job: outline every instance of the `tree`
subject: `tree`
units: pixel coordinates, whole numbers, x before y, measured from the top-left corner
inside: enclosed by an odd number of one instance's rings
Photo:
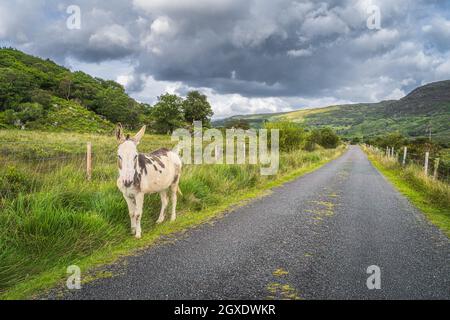
[[[320,140],[319,144],[323,147],[326,148],[336,148],[339,144],[340,143],[340,139],[338,135],[330,128],[324,128],[320,130]]]
[[[99,92],[93,101],[92,108],[96,113],[104,116],[105,118],[114,123],[120,122],[128,125],[133,128],[137,127],[139,124],[139,115],[140,111],[138,103],[126,95],[122,89],[109,87]]]
[[[336,148],[340,143],[340,139],[338,135],[330,128],[322,128],[320,129],[313,129],[309,134],[306,140],[305,149],[309,151],[314,150],[316,145],[319,145],[325,148]]]
[[[230,121],[227,121],[225,124],[225,128],[229,129],[230,128],[242,129],[246,130],[250,129],[250,125],[248,121],[244,119],[234,119]]]
[[[154,121],[153,128],[159,133],[166,133],[171,132],[184,124],[184,117],[182,108],[183,106],[183,99],[175,94],[166,93],[158,97],[158,101],[155,105],[151,110],[151,115]]]
[[[72,77],[71,75],[66,75],[60,80],[58,89],[60,96],[66,99],[67,100],[69,100],[71,96],[71,91],[73,82]]]
[[[265,123],[264,128],[269,130],[274,129],[279,130],[279,147],[281,151],[290,151],[295,150],[301,148],[305,140],[306,136],[304,129],[300,126],[294,123],[286,121],[282,121],[278,122],[271,122]]]
[[[51,106],[51,94],[47,91],[40,89],[36,89],[31,92],[31,101],[34,102],[38,103],[47,109]]]
[[[16,70],[12,68],[0,68],[0,111],[8,109],[18,104],[23,101],[29,101],[30,97],[30,93],[36,88],[36,84],[33,81],[30,75],[26,73],[21,70]]]
[[[315,150],[316,146],[316,145],[320,145],[321,139],[321,134],[320,130],[316,129],[313,129],[308,135],[306,139],[304,149],[308,151],[312,151]]]
[[[210,120],[213,114],[211,106],[207,100],[207,96],[197,91],[189,91],[186,98],[183,102],[183,111],[185,120],[190,124],[194,121],[202,121],[203,127],[210,127]]]
[[[18,106],[17,109],[18,109],[16,114],[17,114],[18,119],[23,123],[28,123],[26,122],[34,121],[42,117],[44,113],[44,109],[41,104],[34,102],[36,103],[32,103],[26,102],[28,103],[23,103]]]
[[[393,147],[398,150],[400,148],[404,146],[408,143],[407,139],[399,132],[392,132],[382,136],[380,136],[375,139],[374,140],[374,144],[384,149],[387,147]]]

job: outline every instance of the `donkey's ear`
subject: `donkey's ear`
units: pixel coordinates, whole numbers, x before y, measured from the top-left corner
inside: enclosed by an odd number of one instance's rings
[[[122,126],[121,123],[118,123],[118,125],[116,127],[115,133],[117,141],[120,143],[124,142],[125,140],[124,131]]]
[[[139,131],[132,139],[136,144],[140,144],[139,143],[141,139],[144,135],[146,128],[145,124]]]

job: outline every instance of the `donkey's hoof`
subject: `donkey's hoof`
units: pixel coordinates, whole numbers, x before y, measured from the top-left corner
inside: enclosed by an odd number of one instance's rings
[[[136,239],[140,239],[141,238],[141,234],[140,233],[136,233],[135,236]]]
[[[170,221],[173,222],[176,220],[176,217],[171,217]]]
[[[158,224],[162,223],[164,220],[165,219],[159,219],[155,222]]]
[[[132,228],[130,232],[132,234],[130,235],[135,235],[136,233],[136,229]]]

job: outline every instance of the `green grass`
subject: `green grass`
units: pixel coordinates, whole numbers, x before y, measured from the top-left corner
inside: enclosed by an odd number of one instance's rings
[[[368,148],[364,148],[370,160],[377,169],[404,195],[417,207],[423,212],[427,219],[441,229],[446,235],[450,237],[450,186],[444,182],[431,180],[433,179],[424,175],[422,168],[413,165],[409,165],[404,168],[396,161],[387,158],[380,153],[373,151]]]
[[[391,102],[339,105],[320,108],[314,108],[302,109],[284,113],[270,114],[239,115],[213,122],[214,126],[223,126],[227,121],[241,119],[246,121],[253,127],[262,127],[266,121],[269,122],[289,121],[303,126],[306,128],[314,128],[329,127],[336,131],[342,138],[365,137],[370,137],[384,135],[388,132],[399,132],[403,135],[415,138],[426,136],[427,127],[431,122],[433,125],[433,139],[444,144],[448,144],[450,133],[450,128],[448,124],[448,115],[450,108],[449,102],[443,102],[435,106],[431,113],[416,113],[422,109],[412,106],[410,111],[407,107],[402,113],[392,112],[395,108],[388,109]]]
[[[161,225],[155,225],[160,206],[159,196],[155,195],[146,196],[143,217],[143,238],[137,241],[129,233],[129,220],[126,204],[115,185],[117,174],[115,151],[116,145],[113,137],[98,135],[11,131],[0,131],[1,140],[17,143],[2,143],[0,150],[0,160],[7,161],[0,169],[0,299],[28,298],[65,280],[67,266],[75,264],[81,267],[83,275],[96,266],[115,261],[120,257],[151,244],[161,236],[184,230],[218,216],[225,210],[244,201],[264,194],[271,188],[317,168],[342,153],[344,147],[328,150],[322,149],[310,152],[300,150],[280,154],[280,170],[276,176],[260,176],[259,166],[247,165],[188,165],[184,167],[180,185],[183,194],[178,203],[178,219],[173,223],[167,222]],[[94,165],[92,181],[86,182],[83,157],[70,157],[83,153],[85,141],[92,141],[94,152]],[[162,146],[171,146],[168,136],[146,135],[138,148],[142,151],[150,151]],[[56,160],[36,163],[32,158],[36,156],[70,156],[67,161]]]

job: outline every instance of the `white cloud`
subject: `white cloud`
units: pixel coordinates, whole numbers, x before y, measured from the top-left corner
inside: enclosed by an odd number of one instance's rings
[[[213,14],[219,12],[225,12],[233,8],[241,2],[237,0],[165,0],[133,0],[133,4],[136,9],[144,11],[148,13],[154,13],[158,14],[162,12],[182,12],[189,13],[187,12],[208,13]]]
[[[10,22],[10,14],[7,8],[6,8],[5,4],[0,3],[0,38],[5,38],[8,33],[8,29]]]
[[[400,35],[398,31],[394,29],[380,29],[382,30],[374,31],[370,30],[366,33],[363,34],[357,38],[353,40],[353,43],[358,49],[372,51],[377,50],[381,48],[386,48],[394,46],[398,43],[399,37]]]
[[[442,80],[446,79],[450,79],[450,56],[447,60],[438,65],[436,69],[436,73],[437,79],[442,79]]]
[[[159,17],[152,22],[151,27],[151,33],[158,36],[162,35],[166,35],[171,33],[173,32],[173,28],[171,28],[171,26],[172,22],[170,18],[166,16],[161,16],[163,17]]]
[[[277,25],[270,21],[265,21],[265,23],[258,23],[252,20],[249,20],[238,24],[234,27],[232,35],[232,41],[235,46],[240,47],[253,47],[259,45],[272,35],[278,32]]]
[[[433,18],[430,22],[422,27],[422,31],[427,38],[429,43],[431,43],[440,50],[448,50],[450,47],[450,20],[445,19],[444,17],[439,16]]]
[[[342,0],[324,1],[302,0],[247,1],[233,0],[133,0],[133,6],[121,1],[106,2],[85,0],[78,1],[82,11],[82,29],[75,31],[65,29],[66,9],[69,0],[61,0],[56,6],[49,6],[44,0],[28,1],[0,1],[0,37],[3,43],[11,44],[29,53],[67,63],[92,75],[117,80],[138,100],[153,103],[157,96],[167,91],[182,94],[193,88],[199,88],[210,96],[217,117],[240,113],[279,111],[306,106],[318,106],[346,102],[371,102],[389,98],[397,98],[418,84],[450,78],[450,20],[444,16],[446,7],[437,1],[415,0]],[[381,8],[382,30],[368,30],[366,26],[367,7],[373,4]]]
[[[312,50],[310,49],[293,49],[288,51],[287,50],[287,55],[293,57],[302,57],[311,56],[312,54]]]
[[[95,33],[89,37],[89,44],[95,47],[109,47],[113,46],[122,47],[126,47],[130,44],[131,40],[131,36],[127,30],[122,26],[115,24],[114,25],[106,26],[100,29]]]
[[[347,33],[349,30],[345,22],[340,19],[336,14],[332,12],[327,12],[324,16],[321,11],[320,14],[314,13],[307,17],[303,24],[301,28],[302,33],[309,37],[324,36],[330,36],[330,35]]]
[[[407,94],[404,91],[398,88],[395,88],[391,93],[385,96],[384,97],[382,100],[397,100],[405,96]]]

